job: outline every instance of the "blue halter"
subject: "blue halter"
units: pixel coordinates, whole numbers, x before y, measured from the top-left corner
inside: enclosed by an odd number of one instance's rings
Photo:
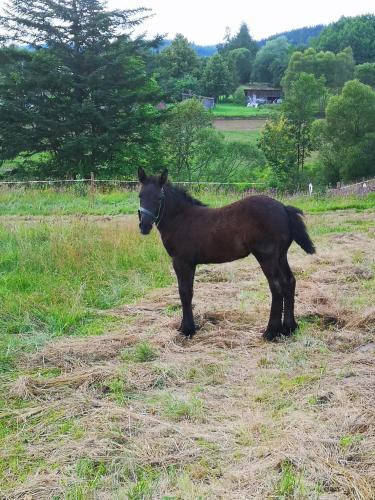
[[[156,227],[158,227],[161,221],[162,217],[164,213],[165,201],[165,195],[164,188],[162,188],[160,194],[160,201],[158,209],[158,212],[156,216],[149,210],[143,207],[140,207],[138,211],[139,220],[141,221],[142,217],[142,214],[150,216],[152,220],[152,224],[156,223]]]

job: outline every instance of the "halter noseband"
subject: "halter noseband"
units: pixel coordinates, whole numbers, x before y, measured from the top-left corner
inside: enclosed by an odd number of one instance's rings
[[[164,188],[161,188],[160,197],[160,201],[157,215],[154,214],[146,208],[140,207],[138,211],[139,220],[141,221],[142,217],[142,214],[150,216],[152,219],[152,224],[156,223],[156,227],[158,227],[161,221],[162,217],[164,213],[165,201],[165,195]]]

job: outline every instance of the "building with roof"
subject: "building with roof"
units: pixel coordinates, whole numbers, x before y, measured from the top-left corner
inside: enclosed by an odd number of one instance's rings
[[[191,98],[195,98],[201,101],[201,102],[206,109],[213,109],[215,106],[215,99],[212,97],[202,96],[191,93],[182,93],[182,100],[191,99]]]
[[[282,89],[279,87],[274,87],[264,84],[254,83],[244,88],[244,92],[247,103],[251,102],[256,103],[274,103],[282,98]]]

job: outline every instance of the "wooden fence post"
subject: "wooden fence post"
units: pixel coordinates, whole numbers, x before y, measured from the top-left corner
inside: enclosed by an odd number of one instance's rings
[[[95,194],[96,188],[95,181],[94,172],[91,172],[90,175],[90,198],[91,204],[94,204],[95,200]]]

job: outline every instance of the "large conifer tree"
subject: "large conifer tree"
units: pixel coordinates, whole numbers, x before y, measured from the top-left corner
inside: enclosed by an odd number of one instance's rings
[[[44,175],[70,176],[79,173],[86,176],[91,170],[108,167],[114,159],[126,156],[129,161],[140,152],[144,155],[150,144],[150,124],[156,115],[152,104],[157,98],[157,86],[147,73],[144,58],[148,45],[142,38],[130,39],[131,29],[141,23],[147,13],[144,9],[107,11],[99,0],[13,0],[0,18],[4,42],[16,44],[13,48],[5,47],[1,49],[0,68],[0,160],[14,158],[21,153],[28,155],[39,152],[46,152],[50,160]]]
[[[236,35],[232,37],[228,33],[226,36],[226,43],[218,45],[218,50],[223,54],[225,54],[232,50],[242,48],[247,48],[250,52],[253,61],[258,50],[258,45],[256,41],[252,39],[247,24],[243,22],[241,25],[239,30]]]

